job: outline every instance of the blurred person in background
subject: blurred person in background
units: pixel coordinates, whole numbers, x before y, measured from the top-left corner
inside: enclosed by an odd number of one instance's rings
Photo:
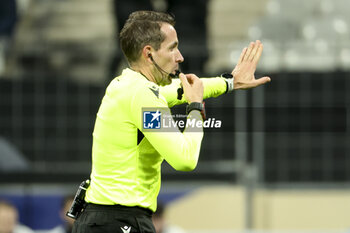
[[[158,202],[157,205],[157,209],[155,213],[154,213],[152,217],[152,221],[154,225],[156,232],[157,233],[186,233],[183,229],[177,226],[169,224],[165,216],[166,209],[166,205],[162,202]]]
[[[152,222],[152,215],[157,209],[157,197],[160,189],[161,177],[161,164],[165,159],[175,170],[184,171],[192,171],[197,165],[203,134],[204,108],[202,103],[203,97],[208,98],[231,92],[235,89],[248,89],[270,82],[270,77],[255,79],[254,73],[263,48],[260,41],[252,42],[248,48],[243,49],[237,65],[231,74],[219,77],[200,80],[195,74],[184,74],[178,71],[179,65],[184,59],[178,48],[179,43],[174,25],[176,20],[168,14],[150,11],[137,11],[130,15],[120,34],[121,47],[129,63],[129,68],[124,69],[121,75],[112,80],[107,88],[98,111],[93,134],[91,183],[86,192],[85,200],[87,204],[83,211],[76,220],[73,227],[73,233],[110,233],[132,233],[137,232],[156,233]],[[183,133],[175,126],[175,132],[162,132],[156,129],[148,131],[144,129],[143,108],[162,109],[162,113],[171,116],[170,106],[187,103],[187,119],[201,123],[197,128],[186,127]],[[180,80],[183,88],[183,95],[176,97],[180,88]],[[159,111],[152,113],[153,121],[159,117]],[[172,80],[176,75],[180,78],[171,86]],[[176,124],[171,117],[171,125]]]
[[[31,229],[23,225],[18,222],[18,211],[16,207],[10,203],[4,200],[0,200],[0,233],[35,233]]]
[[[62,224],[58,226],[47,232],[45,233],[71,233],[72,231],[73,225],[75,220],[65,215],[70,208],[74,199],[74,195],[69,195],[63,198],[61,208],[59,214],[63,222]]]

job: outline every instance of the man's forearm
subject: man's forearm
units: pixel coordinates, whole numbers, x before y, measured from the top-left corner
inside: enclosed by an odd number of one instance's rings
[[[217,77],[213,78],[201,78],[202,82],[203,80],[204,88],[203,99],[205,99],[219,96],[225,93],[226,93],[227,87],[226,83],[224,79],[220,77]],[[179,79],[174,79],[172,84],[167,86],[161,87],[160,88],[160,92],[165,98],[167,102],[169,107],[171,107],[185,103],[187,103],[187,102],[182,94],[181,99],[178,99],[179,95],[178,94],[178,89],[181,88],[180,81]]]

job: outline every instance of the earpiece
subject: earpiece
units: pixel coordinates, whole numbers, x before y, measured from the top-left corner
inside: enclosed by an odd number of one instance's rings
[[[151,59],[152,56],[149,52],[148,57],[150,57]]]

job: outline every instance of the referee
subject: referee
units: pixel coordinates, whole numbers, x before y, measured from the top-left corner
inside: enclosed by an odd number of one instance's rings
[[[203,128],[198,129],[194,132],[187,128],[182,132],[160,132],[155,129],[150,131],[144,129],[143,120],[143,108],[161,108],[170,115],[170,106],[187,102],[187,109],[188,118],[198,121],[203,121],[203,98],[215,97],[236,89],[248,89],[271,81],[268,77],[254,79],[254,72],[262,51],[262,45],[259,41],[250,44],[249,48],[244,49],[235,70],[221,77],[206,79],[200,79],[194,74],[179,74],[179,79],[171,79],[178,74],[179,64],[184,60],[178,48],[178,38],[174,28],[175,22],[173,17],[168,14],[150,11],[138,11],[131,14],[120,33],[120,44],[130,66],[125,70],[109,84],[97,114],[93,135],[91,183],[86,192],[85,200],[87,204],[86,208],[77,219],[73,228],[73,233],[132,233],[137,232],[156,233],[152,222],[152,214],[157,208],[157,198],[160,188],[161,175],[160,168],[164,159],[175,169],[182,171],[191,171],[196,167],[203,135]],[[159,117],[154,113],[153,118]],[[179,93],[182,87],[183,93]]]

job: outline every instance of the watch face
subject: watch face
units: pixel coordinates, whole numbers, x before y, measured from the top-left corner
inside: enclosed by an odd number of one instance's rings
[[[222,77],[227,78],[233,78],[233,75],[229,73],[225,73],[221,75]]]

